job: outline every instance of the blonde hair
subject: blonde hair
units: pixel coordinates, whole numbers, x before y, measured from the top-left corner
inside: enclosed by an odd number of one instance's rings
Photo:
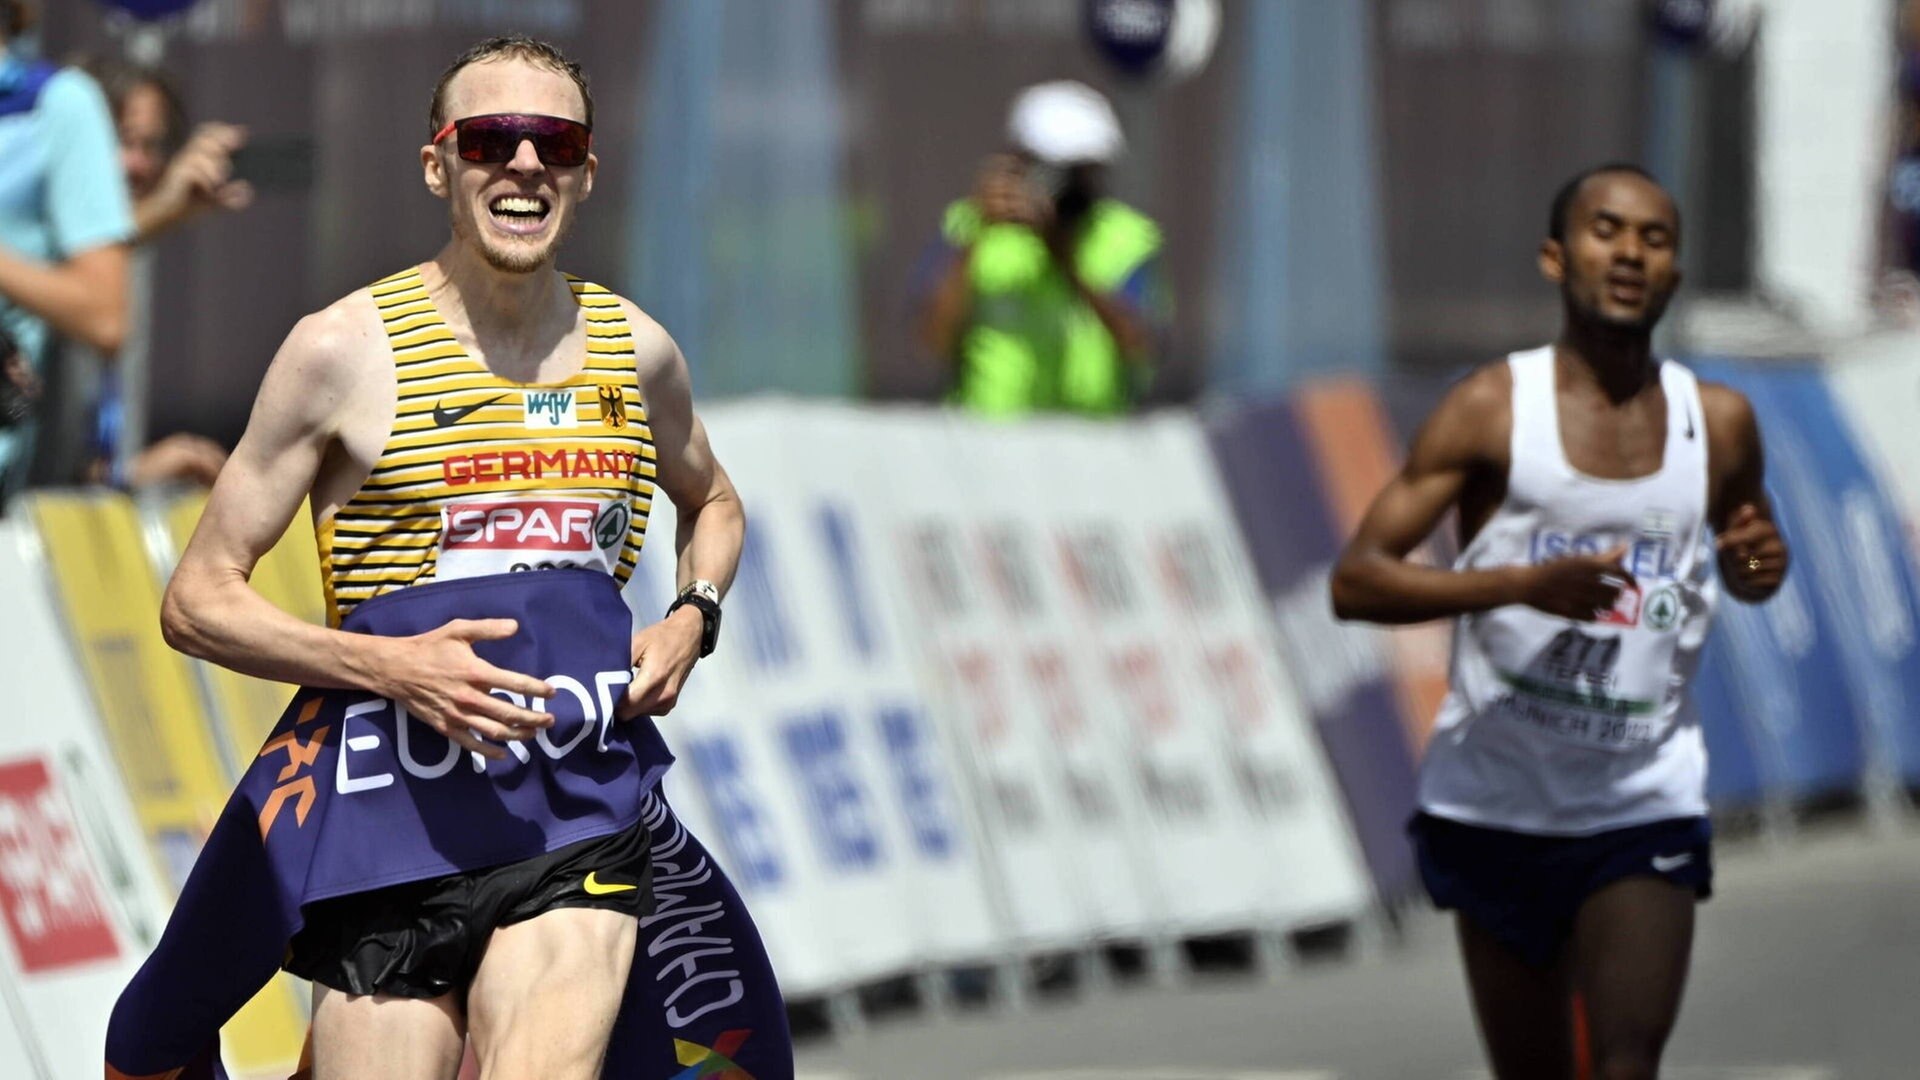
[[[437,134],[446,119],[443,114],[447,88],[457,73],[472,64],[507,58],[522,60],[569,77],[578,89],[584,103],[584,121],[589,129],[593,123],[593,101],[587,80],[579,64],[569,58],[552,44],[520,34],[512,34],[487,38],[466,50],[443,72],[435,86],[429,110],[429,135]]]

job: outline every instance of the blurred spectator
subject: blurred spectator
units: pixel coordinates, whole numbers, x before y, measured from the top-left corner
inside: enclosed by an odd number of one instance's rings
[[[163,233],[214,211],[238,211],[253,203],[252,185],[233,177],[233,156],[247,141],[243,127],[217,122],[200,123],[184,141],[185,113],[178,93],[162,71],[99,58],[83,63],[106,92],[117,129],[121,163],[133,200],[138,243],[143,246]],[[85,472],[87,480],[132,487],[179,482],[210,486],[225,460],[227,451],[213,440],[190,433],[173,433],[132,454],[130,448],[143,442],[149,320],[146,316],[149,258],[143,250],[135,259],[134,306],[141,316],[133,320],[119,370],[105,373],[95,398]]]
[[[1882,239],[1881,274],[1875,299],[1883,314],[1909,324],[1920,322],[1920,0],[1901,0],[1896,41],[1898,54],[1894,109],[1895,124],[1891,165],[1887,175]]]
[[[1007,121],[1011,150],[986,159],[971,197],[952,203],[945,215],[940,273],[923,304],[922,331],[928,346],[955,365],[951,400],[975,412],[1005,416],[1051,410],[1106,416],[1127,411],[1149,380],[1158,333],[1169,306],[1158,280],[1159,227],[1149,218],[1103,193],[1107,168],[1124,147],[1124,136],[1110,103],[1095,90],[1075,81],[1040,84],[1018,94]]]
[[[126,186],[115,159],[114,128],[100,89],[83,73],[23,56],[16,43],[33,22],[33,11],[21,0],[0,0],[0,163],[0,316],[0,325],[19,348],[5,363],[8,406],[0,415],[21,417],[0,428],[0,508],[25,475],[35,423],[30,414],[38,398],[51,335],[58,334],[111,356],[120,349],[127,327],[127,243],[135,233]]]
[[[120,164],[126,171],[128,188],[133,194],[133,218],[140,231],[139,242],[144,243],[211,210],[243,210],[253,203],[253,185],[233,178],[233,154],[248,143],[245,127],[212,121],[198,125],[181,146],[187,116],[171,80],[158,70],[107,60],[89,60],[85,67],[106,93],[120,137]]]

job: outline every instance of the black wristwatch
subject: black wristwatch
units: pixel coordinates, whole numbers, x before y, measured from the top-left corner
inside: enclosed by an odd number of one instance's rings
[[[681,606],[691,606],[702,612],[703,628],[701,639],[700,656],[705,657],[714,652],[721,621],[718,587],[705,580],[695,580],[687,585],[667,609],[666,615],[670,616]]]

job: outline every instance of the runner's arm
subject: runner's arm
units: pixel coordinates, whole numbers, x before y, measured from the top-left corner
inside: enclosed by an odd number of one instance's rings
[[[426,635],[399,639],[343,632],[311,624],[277,608],[249,584],[258,559],[278,541],[312,487],[326,453],[337,452],[338,419],[363,403],[353,396],[365,384],[355,358],[369,356],[369,335],[377,333],[342,304],[301,320],[276,355],[263,382],[246,431],[215,484],[206,507],[168,585],[162,608],[162,629],[168,643],[180,651],[245,674],[311,687],[364,689],[406,703],[412,713],[474,751],[497,758],[503,751],[475,742],[467,728],[493,738],[526,738],[547,719],[486,693],[493,688],[550,697],[551,689],[538,679],[492,667],[472,654],[471,641],[511,635],[512,620],[458,620]]]
[[[1331,584],[1335,614],[1341,618],[1401,625],[1522,603],[1567,619],[1590,620],[1614,606],[1621,588],[1632,579],[1622,564],[1626,545],[1602,554],[1568,556],[1537,564],[1462,571],[1418,565],[1405,558],[1461,499],[1472,478],[1507,468],[1499,449],[1505,446],[1511,429],[1510,374],[1504,362],[1484,367],[1457,385],[1436,410],[1415,440],[1406,464],[1371,505],[1335,568]]]
[[[1435,410],[1416,437],[1401,470],[1375,498],[1335,566],[1331,583],[1334,613],[1340,618],[1392,624],[1413,623],[1508,605],[1522,600],[1519,567],[1463,572],[1412,563],[1407,558],[1459,500],[1475,470],[1488,466],[1489,429],[1505,430],[1509,380],[1504,365],[1489,365],[1459,383]]]
[[[743,545],[746,524],[743,506],[731,481],[712,453],[704,427],[692,407],[690,379],[686,360],[666,332],[629,302],[624,305],[634,333],[638,375],[655,446],[657,487],[668,495],[676,509],[676,590],[697,579],[714,583],[723,597],[733,581]],[[699,654],[704,620],[699,610],[688,604],[636,634],[633,643],[634,678],[619,711],[622,716],[663,714],[671,709]]]
[[[735,575],[746,530],[744,510],[731,480],[714,456],[704,427],[692,407],[690,376],[685,358],[665,331],[629,304],[628,317],[634,327],[639,378],[657,456],[657,485],[672,500],[677,516],[675,540],[678,588],[698,579],[713,582],[724,596]]]
[[[351,393],[351,366],[342,356],[353,348],[356,328],[333,308],[301,320],[269,366],[243,436],[214,485],[204,511],[167,587],[161,621],[169,644],[183,652],[250,675],[310,686],[371,689],[376,680],[366,638],[315,626],[278,609],[253,589],[248,581],[258,560],[278,541],[311,489]]]
[[[1764,451],[1757,419],[1747,397],[1725,385],[1702,383],[1701,394],[1716,492],[1709,508],[1722,578],[1731,596],[1751,604],[1771,598],[1783,582],[1791,560],[1786,541],[1774,521],[1773,510],[1765,488]]]

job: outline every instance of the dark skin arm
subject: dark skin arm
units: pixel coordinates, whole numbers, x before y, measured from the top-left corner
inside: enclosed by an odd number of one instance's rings
[[[1632,579],[1621,564],[1624,547],[1599,555],[1567,557],[1532,566],[1511,566],[1465,571],[1419,565],[1406,558],[1456,505],[1461,509],[1463,540],[1478,530],[1503,494],[1511,429],[1511,375],[1504,361],[1478,369],[1449,393],[1416,437],[1404,467],[1373,501],[1335,567],[1330,587],[1336,617],[1390,624],[1410,624],[1522,603],[1559,616],[1587,620],[1612,607],[1623,584]]]
[[[1716,533],[1717,556],[1722,579],[1730,596],[1747,603],[1763,602],[1778,591],[1790,565],[1790,553],[1774,521],[1772,508],[1764,486],[1764,454],[1758,424],[1750,403],[1741,393],[1723,385],[1702,383],[1701,396],[1709,445],[1710,498],[1709,520]]]

